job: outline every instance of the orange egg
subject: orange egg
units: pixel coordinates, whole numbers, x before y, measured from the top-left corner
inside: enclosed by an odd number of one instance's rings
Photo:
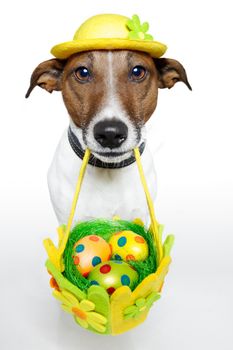
[[[95,235],[89,235],[84,237],[78,241],[74,244],[73,253],[73,260],[76,267],[81,274],[86,277],[93,268],[97,265],[101,263],[109,260],[111,256],[111,249],[109,245],[102,237]]]

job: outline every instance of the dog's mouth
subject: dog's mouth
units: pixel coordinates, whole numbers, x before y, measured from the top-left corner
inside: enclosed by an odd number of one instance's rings
[[[117,148],[110,148],[108,147],[104,148],[92,143],[93,142],[87,142],[89,141],[84,139],[84,140],[86,147],[88,147],[93,155],[97,158],[104,162],[108,163],[109,162],[114,163],[121,162],[131,157],[132,157],[134,148],[139,147],[142,142],[143,142],[141,137],[137,137],[134,141],[127,145],[127,147],[125,146]]]
[[[134,149],[141,146],[141,145],[146,142],[144,137],[138,137],[127,147],[122,147],[110,149],[110,148],[97,147],[90,142],[90,144],[87,140],[83,141],[85,142],[85,146],[89,148],[92,154],[97,158],[103,162],[110,163],[120,163],[132,157],[134,153]]]
[[[134,150],[131,150],[123,152],[109,151],[111,152],[101,152],[92,150],[92,153],[94,153],[100,156],[105,157],[117,157],[124,156],[124,155],[129,153]]]
[[[93,150],[90,149],[92,154],[97,158],[103,162],[110,163],[119,163],[124,161],[131,157],[133,154],[133,149],[128,151],[122,152],[110,151],[112,152],[97,152]]]

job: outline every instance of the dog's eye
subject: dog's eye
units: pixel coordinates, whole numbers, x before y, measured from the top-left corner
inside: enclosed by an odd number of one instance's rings
[[[143,67],[138,65],[139,66],[136,66],[132,69],[131,74],[131,79],[134,80],[141,80],[145,77],[146,71],[147,70]]]
[[[82,82],[86,82],[90,80],[90,76],[91,76],[89,71],[86,67],[82,66],[82,67],[77,68],[75,72],[75,76],[79,79],[78,80]]]

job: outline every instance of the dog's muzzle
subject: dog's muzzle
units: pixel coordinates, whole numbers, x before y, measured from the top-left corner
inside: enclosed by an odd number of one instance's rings
[[[93,166],[101,168],[113,169],[117,169],[125,167],[135,162],[135,158],[133,154],[126,159],[122,161],[118,162],[104,162],[97,158],[92,154],[90,158],[88,163]],[[85,152],[80,143],[77,137],[69,126],[68,133],[68,139],[71,147],[76,154],[80,159],[83,159],[84,155]],[[145,148],[145,144],[146,143],[142,142],[139,147],[140,154],[142,154]]]

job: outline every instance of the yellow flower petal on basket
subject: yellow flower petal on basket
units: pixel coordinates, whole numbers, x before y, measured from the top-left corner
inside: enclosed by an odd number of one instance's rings
[[[65,290],[64,291],[63,289],[62,294],[72,306],[77,305],[79,305],[79,302],[75,296],[69,292]]]
[[[52,294],[53,294],[54,297],[64,304],[71,307],[72,305],[63,295],[62,293],[56,290],[54,290]]]
[[[103,324],[106,324],[107,322],[107,321],[106,317],[102,316],[102,315],[95,312],[88,312],[87,315],[87,321],[90,322],[92,321],[95,322]]]
[[[72,307],[72,311],[74,314],[76,316],[80,319],[85,320],[87,319],[87,315],[85,311],[81,310],[81,309],[76,307]]]
[[[85,311],[91,311],[95,309],[95,304],[92,302],[88,300],[82,300],[79,305],[80,305],[80,308]]]
[[[85,320],[83,320],[77,317],[75,317],[75,321],[82,327],[87,329],[88,327],[88,322]]]
[[[94,321],[90,320],[89,319],[89,324],[92,328],[101,333],[104,333],[106,331],[106,327],[105,326],[98,323]]]
[[[68,313],[72,314],[73,315],[72,309],[68,306],[63,304],[62,303],[61,308]]]

